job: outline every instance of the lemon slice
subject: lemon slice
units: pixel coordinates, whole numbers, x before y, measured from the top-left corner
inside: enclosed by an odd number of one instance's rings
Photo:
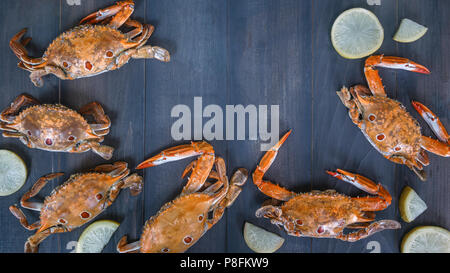
[[[278,235],[267,231],[261,228],[250,223],[246,222],[244,228],[244,239],[249,248],[258,253],[272,253],[279,249],[282,245],[284,243],[284,239]]]
[[[427,205],[418,195],[413,189],[408,186],[406,186],[403,190],[400,198],[399,207],[401,218],[406,222],[411,222],[415,219],[427,209]]]
[[[406,18],[401,21],[399,28],[393,38],[395,41],[404,43],[408,43],[413,42],[419,39],[423,36],[424,36],[428,29],[428,28],[425,27],[409,19]]]
[[[349,59],[356,59],[365,57],[372,54],[380,48],[384,39],[384,32],[383,28],[375,14],[363,8],[354,8],[346,11],[337,17],[331,29],[331,37],[332,43],[336,51],[343,57]]]
[[[76,253],[100,253],[109,241],[113,234],[117,229],[119,227],[119,223],[109,220],[101,220],[93,223],[86,228],[81,235],[78,241],[76,248]]]
[[[450,232],[444,228],[433,226],[422,226],[415,228],[405,235],[402,241],[401,250],[402,253],[450,253]]]
[[[27,170],[26,165],[22,159],[16,154],[8,150],[0,150],[0,196],[5,196],[10,195],[19,190],[24,184],[26,180],[27,176]]]

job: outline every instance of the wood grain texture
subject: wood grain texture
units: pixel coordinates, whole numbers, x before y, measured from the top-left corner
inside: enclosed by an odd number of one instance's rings
[[[293,128],[293,132],[281,150],[266,178],[296,192],[331,189],[353,196],[366,194],[351,186],[326,175],[324,171],[339,168],[362,174],[386,186],[393,197],[392,206],[377,214],[377,219],[399,219],[398,199],[404,186],[408,185],[415,189],[428,205],[428,210],[411,224],[402,223],[402,230],[382,232],[356,243],[347,243],[332,239],[293,238],[264,219],[255,218],[255,212],[267,198],[248,180],[241,195],[218,224],[205,234],[188,252],[252,252],[244,243],[242,232],[245,220],[282,235],[287,240],[279,252],[370,252],[368,242],[379,242],[381,252],[398,252],[401,239],[405,233],[415,226],[427,224],[450,228],[449,207],[449,160],[430,154],[431,165],[425,168],[430,177],[424,184],[407,167],[394,164],[375,151],[348,116],[347,111],[334,93],[344,85],[366,84],[363,72],[364,60],[345,60],[333,50],[329,36],[333,21],[344,10],[355,7],[367,8],[377,15],[385,30],[385,42],[377,53],[410,58],[430,68],[431,76],[380,68],[388,96],[401,101],[423,126],[423,134],[435,137],[410,104],[411,99],[418,100],[430,107],[449,129],[449,55],[450,37],[448,12],[450,2],[445,0],[381,0],[381,6],[369,6],[366,0],[335,1],[331,0],[310,1],[282,0],[157,0],[137,1],[132,18],[155,26],[155,32],[147,43],[168,49],[172,57],[170,64],[151,60],[132,60],[121,69],[94,77],[63,82],[52,76],[46,76],[44,88],[35,88],[28,77],[29,73],[16,67],[18,61],[8,46],[9,39],[23,27],[29,27],[28,35],[34,38],[28,47],[31,56],[41,56],[48,44],[62,32],[76,25],[81,18],[98,9],[113,4],[114,0],[80,0],[81,5],[68,5],[65,0],[53,0],[44,5],[35,0],[0,1],[0,79],[2,90],[0,109],[5,108],[18,94],[26,92],[47,103],[59,102],[77,110],[90,101],[100,101],[112,121],[111,133],[105,138],[105,144],[117,148],[111,161],[126,160],[132,169],[143,160],[168,147],[190,141],[174,141],[171,136],[171,127],[176,118],[171,117],[172,107],[182,104],[187,105],[194,115],[194,97],[202,97],[203,108],[214,103],[225,111],[226,105],[280,105],[280,135]],[[28,149],[17,140],[0,138],[0,149],[10,149],[24,158],[30,171],[26,185],[12,196],[0,197],[0,252],[22,252],[24,243],[33,232],[24,230],[8,210],[9,205],[16,203],[38,178],[48,173],[63,171],[68,176],[48,184],[36,199],[42,198],[71,174],[82,171],[106,162],[92,152],[81,154],[62,154]],[[114,204],[96,219],[113,219],[122,223],[103,252],[115,252],[115,246],[122,235],[127,234],[130,241],[139,239],[145,221],[156,213],[163,204],[177,196],[185,183],[180,176],[189,159],[137,172],[145,177],[144,192],[136,197],[131,197],[128,190],[124,190]],[[212,140],[217,155],[226,159],[229,177],[240,166],[252,172],[264,153],[260,149],[261,140],[248,140],[248,130],[245,140]],[[425,25],[430,29],[423,38],[411,44],[400,44],[391,40],[401,19],[406,17]],[[39,252],[70,252],[70,242],[76,241],[85,227],[69,233],[52,235],[41,244]],[[37,212],[24,211],[31,220],[37,220]]]

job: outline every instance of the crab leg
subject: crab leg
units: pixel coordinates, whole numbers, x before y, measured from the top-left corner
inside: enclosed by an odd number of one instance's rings
[[[43,205],[44,204],[36,202],[32,202],[26,201],[29,199],[33,197],[39,193],[40,191],[49,181],[61,176],[65,174],[63,173],[53,173],[42,177],[34,184],[30,190],[23,195],[20,202],[22,207],[37,211],[40,211]]]
[[[353,123],[357,125],[359,127],[361,127],[362,123],[360,119],[359,120],[360,113],[357,106],[356,102],[357,101],[353,99],[352,91],[352,87],[350,90],[344,86],[340,89],[342,90],[336,92],[342,103],[349,109],[348,113]]]
[[[10,106],[3,111],[0,115],[0,120],[6,122],[11,122],[15,119],[15,115],[17,115],[20,109],[25,106],[32,105],[38,105],[41,103],[40,102],[31,96],[26,94],[21,94],[12,102]]]
[[[129,188],[130,190],[131,195],[134,196],[138,195],[142,190],[143,188],[143,178],[135,173],[123,179],[123,184],[122,189]]]
[[[116,248],[119,253],[129,253],[138,252],[138,251],[140,248],[140,241],[132,242],[134,243],[127,244],[127,237],[125,234],[120,240]]]
[[[289,200],[297,194],[277,185],[272,183],[273,182],[263,180],[263,177],[274,161],[278,153],[279,149],[286,140],[293,130],[291,130],[283,136],[276,145],[271,148],[263,157],[252,175],[254,184],[257,186],[260,191],[269,196],[278,200],[285,201]]]
[[[213,217],[208,223],[208,227],[210,228],[216,224],[222,217],[225,211],[225,209],[231,206],[240,194],[242,191],[242,187],[245,183],[248,177],[248,171],[243,168],[239,168],[234,174],[232,178],[225,196],[218,204],[213,210]],[[220,181],[228,178],[219,175],[223,177]],[[228,185],[228,181],[224,181],[227,183]]]
[[[226,167],[223,158],[218,157],[215,162],[216,169],[219,177],[219,182],[210,186],[210,187],[205,190],[205,192],[209,192],[213,189],[218,188],[218,185],[223,185],[222,189],[217,193],[212,201],[212,208],[213,214],[212,219],[207,221],[208,229],[212,228],[222,217],[224,213],[226,208],[230,206],[241,192],[241,187],[246,181],[247,177],[245,175],[234,175],[231,186],[226,175]],[[242,170],[238,170],[237,172],[242,172]]]
[[[34,253],[38,251],[38,247],[40,243],[50,235],[54,233],[59,233],[66,232],[66,229],[62,227],[56,226],[54,226],[41,231],[40,230],[36,232],[33,236],[29,237],[26,243],[25,244],[25,252],[28,253],[32,252]]]
[[[421,103],[416,101],[412,101],[412,105],[416,110],[423,118],[425,120],[432,130],[441,141],[445,143],[450,144],[450,137],[447,132],[440,120],[431,110]]]
[[[38,221],[30,225],[27,220],[25,215],[23,213],[17,206],[13,205],[9,207],[10,212],[18,219],[19,219],[20,223],[25,229],[29,230],[33,230],[38,228],[41,226],[40,221]]]
[[[388,191],[380,184],[376,184],[371,180],[367,178],[357,174],[353,174],[343,170],[339,169],[335,172],[327,171],[328,174],[343,181],[347,182],[364,191],[371,194],[378,195],[377,197],[358,197],[353,199],[359,202],[364,208],[363,210],[382,210],[388,207],[391,203],[392,198]]]
[[[22,134],[18,132],[3,132],[2,135],[3,137],[8,138],[15,138],[24,139],[26,142],[26,140],[23,134]],[[5,128],[0,128],[3,129]]]
[[[450,157],[450,145],[446,143],[443,143],[437,140],[425,136],[421,136],[421,147],[428,151],[441,156],[446,157]]]
[[[100,165],[95,167],[92,171],[102,173],[106,173],[111,176],[113,177],[120,176],[128,170],[128,165],[127,163],[122,161],[117,161],[119,162],[115,162],[112,164],[106,164]]]
[[[153,59],[153,58],[163,62],[169,62],[170,60],[170,54],[166,49],[156,46],[144,46],[138,49],[137,49],[135,53],[131,55],[132,58],[139,59],[145,58],[146,59]]]
[[[132,30],[125,34],[128,39],[132,39],[137,36],[143,32],[144,28],[143,24],[137,21],[130,19],[129,19],[123,24],[126,26],[132,27],[136,28]]]
[[[381,67],[395,69],[400,69],[425,74],[429,74],[430,72],[427,68],[417,63],[411,61],[405,58],[395,57],[391,56],[375,55],[366,59],[364,71],[370,89],[374,95],[381,96],[386,96],[382,81],[376,68],[377,67]]]
[[[95,24],[101,22],[110,17],[114,16],[109,24],[110,26],[118,28],[127,20],[134,10],[134,0],[127,0],[125,1],[118,1],[115,5],[102,9],[87,16],[80,21],[80,24]]]
[[[344,241],[353,242],[366,238],[376,233],[386,229],[397,229],[401,228],[401,224],[396,221],[390,220],[380,220],[382,221],[378,221],[371,224],[365,228],[349,234],[339,234],[336,238]]]
[[[142,169],[159,165],[166,163],[183,159],[194,156],[200,155],[195,164],[195,168],[192,168],[192,173],[187,184],[183,189],[183,193],[190,193],[198,191],[206,181],[213,166],[215,159],[214,150],[212,146],[206,142],[202,141],[203,142],[192,142],[191,144],[181,145],[167,149],[155,156],[146,160],[138,165],[135,169]]]
[[[110,128],[111,124],[109,117],[105,114],[104,110],[101,105],[97,102],[92,102],[82,107],[79,111],[82,115],[91,115],[94,117],[96,124],[89,124],[90,126],[95,132],[104,130]]]
[[[114,149],[114,148],[109,146],[103,145],[100,144],[101,141],[97,140],[93,140],[91,141],[85,142],[79,145],[80,146],[75,146],[68,152],[75,153],[82,153],[90,150],[90,149],[95,153],[107,160],[111,159],[113,155]],[[99,139],[103,141],[103,138]]]
[[[10,47],[14,54],[23,62],[28,64],[35,65],[41,64],[45,61],[41,58],[30,58],[24,46],[29,43],[30,39],[28,38],[24,40],[26,41],[20,42],[20,40],[27,31],[27,30],[28,29],[24,28],[11,38],[10,43]]]
[[[52,74],[63,80],[68,79],[73,79],[60,68],[52,65],[49,65],[45,63],[41,64],[43,65],[36,66],[32,68],[36,70],[31,71],[33,72],[29,76],[34,85],[38,87],[42,87],[43,86],[43,82],[42,77],[43,77],[49,74]],[[40,67],[41,66],[43,66],[39,69],[36,69]]]

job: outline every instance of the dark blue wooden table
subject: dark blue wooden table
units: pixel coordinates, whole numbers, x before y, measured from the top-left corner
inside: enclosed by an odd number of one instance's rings
[[[399,219],[398,199],[403,187],[408,185],[415,189],[429,206],[424,214],[410,224],[402,222],[402,229],[382,232],[355,243],[347,243],[332,239],[291,238],[264,219],[255,218],[255,212],[266,198],[249,180],[239,198],[223,217],[189,252],[251,252],[242,239],[243,222],[248,221],[282,235],[287,240],[279,252],[398,252],[402,236],[415,226],[428,224],[450,229],[449,174],[449,160],[430,154],[431,165],[425,168],[429,175],[428,182],[421,182],[408,168],[387,161],[371,147],[357,127],[353,125],[335,92],[343,85],[364,84],[363,60],[345,60],[333,50],[329,36],[332,23],[342,11],[355,7],[367,8],[377,15],[385,30],[385,40],[378,53],[410,58],[430,68],[430,75],[383,69],[381,74],[389,96],[402,102],[421,123],[425,135],[433,134],[410,106],[410,100],[419,100],[431,108],[450,129],[449,96],[450,0],[345,0],[227,0],[137,0],[133,18],[154,25],[157,29],[148,43],[166,48],[172,53],[172,61],[166,64],[151,60],[134,60],[119,70],[95,77],[71,81],[61,81],[52,76],[47,77],[44,88],[35,88],[28,77],[29,73],[17,68],[17,59],[9,49],[8,40],[21,29],[27,27],[33,40],[28,48],[32,56],[40,57],[50,42],[62,32],[77,24],[81,18],[94,11],[112,4],[113,0],[59,0],[47,1],[19,0],[0,2],[0,79],[1,91],[0,108],[5,108],[18,94],[26,92],[47,103],[60,103],[76,109],[95,99],[103,105],[114,123],[104,143],[117,147],[112,160],[126,160],[131,167],[164,148],[180,143],[171,138],[171,128],[176,119],[170,116],[173,106],[184,104],[193,109],[194,97],[202,97],[203,107],[214,104],[225,110],[227,105],[279,105],[280,135],[292,127],[293,133],[281,150],[267,177],[296,192],[333,188],[353,196],[365,194],[355,188],[326,175],[324,170],[341,168],[362,174],[386,186],[393,197],[392,206],[377,214],[377,219]],[[105,162],[93,153],[77,154],[62,154],[28,149],[17,140],[0,138],[0,149],[10,149],[24,158],[30,171],[26,185],[13,195],[0,198],[0,252],[22,252],[24,243],[33,232],[25,231],[8,210],[8,206],[17,202],[39,177],[51,172],[73,173],[83,171]],[[132,198],[128,191],[123,191],[115,203],[96,219],[112,219],[122,223],[104,251],[115,252],[115,246],[122,235],[127,234],[131,240],[139,238],[145,221],[157,212],[162,205],[179,194],[183,185],[180,175],[188,160],[139,171],[146,179],[143,194]],[[261,140],[249,140],[248,133],[245,140],[211,140],[217,154],[225,158],[230,173],[240,166],[253,171],[262,154],[260,148]],[[400,44],[391,40],[401,19],[406,17],[425,25],[430,29],[423,38],[411,44]],[[71,252],[84,227],[69,233],[52,235],[41,244],[39,252]],[[64,180],[51,182],[37,197],[43,198]],[[31,222],[37,219],[37,213],[25,211]]]

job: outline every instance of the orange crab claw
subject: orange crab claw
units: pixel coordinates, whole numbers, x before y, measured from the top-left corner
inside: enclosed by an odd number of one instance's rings
[[[375,55],[370,57],[366,61],[366,66],[374,66],[395,69],[399,69],[425,74],[430,74],[429,69],[424,66],[405,58],[391,56]]]
[[[167,149],[163,151],[157,155],[150,158],[139,164],[135,169],[142,169],[159,165],[169,162],[176,161],[190,157],[199,155],[207,153],[211,153],[214,154],[214,151],[211,145],[205,142],[192,142],[191,144],[181,145]]]
[[[125,0],[127,1],[122,1],[118,2],[114,5],[100,10],[92,13],[87,16],[80,21],[80,24],[94,24],[102,21],[109,17],[110,17],[116,14],[122,10],[127,6],[131,9],[133,10],[134,8],[134,1],[132,0]]]
[[[329,171],[325,171],[330,175],[343,181],[347,182],[364,191],[371,194],[375,194],[383,197],[387,205],[390,205],[392,198],[388,191],[380,184],[377,184],[371,180],[363,176],[355,174],[339,169],[335,172]]]
[[[422,117],[425,120],[432,130],[440,140],[446,143],[450,144],[450,137],[447,132],[440,120],[431,110],[421,103],[416,101],[412,101],[411,103],[416,110]]]
[[[263,179],[265,173],[270,167],[274,161],[277,155],[280,148],[289,136],[293,130],[290,130],[280,139],[278,143],[273,146],[269,151],[267,151],[256,168],[252,176],[254,184],[257,186],[260,191],[269,196],[278,200],[286,201],[290,199],[296,195],[295,193],[288,190],[269,181]]]

